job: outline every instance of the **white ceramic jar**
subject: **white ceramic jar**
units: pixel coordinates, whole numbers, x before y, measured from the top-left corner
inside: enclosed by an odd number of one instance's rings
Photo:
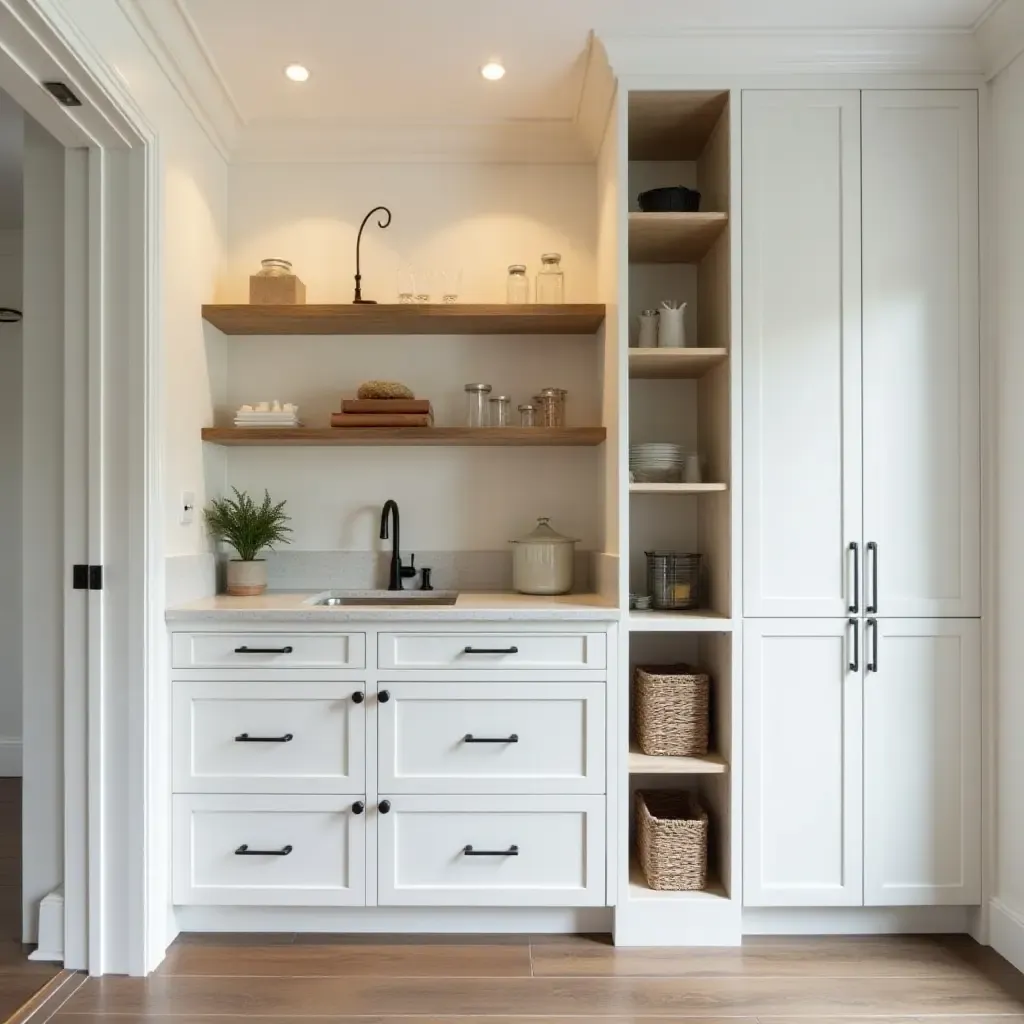
[[[549,525],[549,518],[539,518],[537,527],[527,535],[511,542],[515,546],[513,565],[513,584],[515,591],[525,594],[538,595],[555,595],[569,593],[572,589],[574,578],[575,544],[579,541],[561,535]]]

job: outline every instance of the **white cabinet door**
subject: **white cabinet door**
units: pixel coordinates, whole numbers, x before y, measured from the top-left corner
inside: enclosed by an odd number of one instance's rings
[[[865,904],[873,905],[903,905],[978,904],[980,900],[981,793],[980,684],[980,622],[976,620],[906,620],[868,620],[865,654],[864,713]],[[871,633],[877,628],[877,644]]]
[[[977,93],[968,91],[864,92],[863,96],[864,540],[877,544],[877,577],[866,582],[878,594],[877,613],[888,617],[980,615],[980,466],[978,167]]]
[[[852,611],[856,552],[849,548],[861,540],[861,480],[860,167],[859,94],[855,91],[745,92],[743,96],[743,355],[744,615],[758,617],[842,617]]]
[[[848,906],[862,903],[862,679],[857,620],[751,620],[744,623],[744,904],[748,906]]]

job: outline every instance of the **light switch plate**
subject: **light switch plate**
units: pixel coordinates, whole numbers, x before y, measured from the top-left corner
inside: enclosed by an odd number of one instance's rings
[[[180,525],[190,525],[194,522],[195,516],[195,492],[182,492],[180,508]]]

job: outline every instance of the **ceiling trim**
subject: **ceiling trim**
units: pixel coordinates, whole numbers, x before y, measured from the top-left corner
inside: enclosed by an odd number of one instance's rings
[[[575,120],[576,131],[594,159],[598,156],[608,124],[609,115],[615,96],[616,80],[609,64],[605,47],[592,32],[588,44],[584,74]]]
[[[1017,59],[1024,51],[1024,5],[1019,2],[1010,3],[1005,0],[997,0],[977,25],[975,33],[984,58],[986,76],[992,79]]]

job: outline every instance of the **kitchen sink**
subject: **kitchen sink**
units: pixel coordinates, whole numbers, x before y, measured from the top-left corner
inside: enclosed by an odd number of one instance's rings
[[[373,592],[338,592],[320,593],[306,603],[316,606],[325,607],[423,607],[454,606],[459,595],[453,592],[424,592],[420,591],[400,592],[379,591]]]

